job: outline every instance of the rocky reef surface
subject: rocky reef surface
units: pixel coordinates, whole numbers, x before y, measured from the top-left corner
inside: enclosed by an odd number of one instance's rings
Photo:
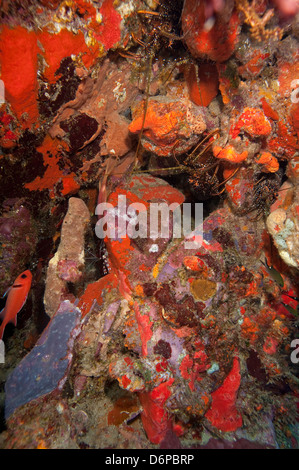
[[[33,275],[31,291],[18,317],[17,327],[5,328],[5,358],[0,364],[1,448],[199,449],[204,448],[298,448],[299,352],[298,327],[299,299],[299,123],[298,10],[293,2],[257,0],[114,1],[70,0],[3,0],[0,4],[0,86],[1,241],[0,286],[3,295],[22,271],[29,268]]]

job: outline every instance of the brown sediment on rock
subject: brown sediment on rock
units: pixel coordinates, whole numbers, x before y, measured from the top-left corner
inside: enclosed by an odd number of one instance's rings
[[[85,114],[97,121],[98,127],[94,134],[85,141],[81,147],[82,149],[96,139],[105,126],[107,130],[101,143],[101,154],[107,154],[111,153],[120,156],[125,154],[131,149],[131,139],[128,129],[129,121],[122,115],[135,99],[138,92],[137,86],[130,82],[131,69],[129,65],[125,63],[119,68],[107,58],[103,62],[96,78],[86,77],[80,84],[77,90],[75,98],[62,106],[55,117],[49,132],[52,137],[65,137],[65,132],[62,128],[61,124],[79,114]]]
[[[214,296],[216,292],[216,289],[217,285],[215,282],[205,279],[195,279],[191,284],[191,292],[195,299],[198,300],[205,301]]]

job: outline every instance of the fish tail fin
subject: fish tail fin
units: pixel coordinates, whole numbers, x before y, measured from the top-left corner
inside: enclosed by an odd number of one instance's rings
[[[6,324],[5,320],[6,312],[6,308],[4,307],[2,311],[0,313],[0,317],[2,322],[0,328],[0,340],[2,340],[2,339]]]
[[[3,336],[4,330],[6,325],[5,325],[3,321],[0,327],[0,339],[1,341]]]
[[[9,287],[3,295],[2,297],[3,299],[7,296],[11,289],[11,287]]]
[[[0,317],[1,321],[3,321],[5,316],[5,308],[3,308],[0,312]]]
[[[0,317],[1,321],[3,321],[6,315],[6,313],[7,301],[6,301],[3,307],[0,311]]]

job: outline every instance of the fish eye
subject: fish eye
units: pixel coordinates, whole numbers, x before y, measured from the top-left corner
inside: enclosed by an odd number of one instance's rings
[[[21,277],[23,279],[27,278],[27,275],[26,274],[22,274]]]

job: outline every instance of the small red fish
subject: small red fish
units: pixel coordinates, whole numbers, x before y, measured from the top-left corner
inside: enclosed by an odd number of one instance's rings
[[[16,326],[18,312],[21,310],[26,301],[28,293],[30,289],[32,280],[32,275],[30,271],[26,270],[17,277],[12,286],[8,289],[7,294],[7,298],[5,306],[3,310],[0,315],[1,320],[2,318],[2,323],[0,327],[0,339],[2,339],[5,328],[8,323],[12,323]]]

